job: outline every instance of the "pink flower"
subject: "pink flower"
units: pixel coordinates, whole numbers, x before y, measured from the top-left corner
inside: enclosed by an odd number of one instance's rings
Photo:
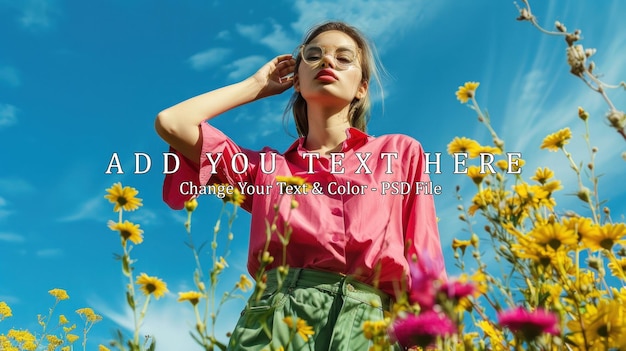
[[[507,327],[514,332],[521,332],[526,340],[532,340],[543,333],[553,334],[558,334],[558,319],[556,315],[548,311],[540,309],[531,312],[521,307],[516,308],[498,313],[498,320],[501,325]]]
[[[464,283],[456,280],[446,282],[441,286],[440,291],[444,293],[449,299],[453,299],[458,300],[464,297],[471,295],[476,291],[476,286],[472,283]]]
[[[437,337],[442,337],[456,333],[456,328],[452,321],[446,316],[431,310],[417,315],[412,314],[404,318],[396,320],[393,324],[390,331],[390,336],[392,340],[396,340],[399,344],[405,348],[416,346],[426,347],[430,345],[435,341]]]
[[[428,254],[423,253],[418,256],[417,262],[411,264],[410,268],[411,276],[411,289],[409,293],[409,298],[411,302],[418,303],[423,310],[427,310],[432,309],[436,301],[437,288],[440,283],[441,270],[437,269],[435,263]]]

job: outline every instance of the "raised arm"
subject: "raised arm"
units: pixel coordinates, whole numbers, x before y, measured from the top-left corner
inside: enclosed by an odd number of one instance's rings
[[[279,94],[291,87],[293,83],[292,79],[284,79],[293,73],[295,62],[291,55],[281,55],[268,62],[252,76],[240,82],[211,91],[194,97],[177,104],[162,111],[157,115],[155,126],[157,133],[170,145],[192,161],[198,162],[201,150],[200,131],[199,124],[235,107],[269,96]]]

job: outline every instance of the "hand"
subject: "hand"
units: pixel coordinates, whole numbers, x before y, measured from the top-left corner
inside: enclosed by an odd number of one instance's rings
[[[257,98],[261,98],[282,93],[283,92],[293,86],[293,76],[295,65],[295,59],[289,54],[277,56],[267,63],[256,72],[251,78],[255,80],[259,85],[260,89]]]

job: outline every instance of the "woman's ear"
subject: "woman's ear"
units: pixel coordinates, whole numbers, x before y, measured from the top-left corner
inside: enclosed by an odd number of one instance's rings
[[[299,92],[299,82],[298,75],[294,73],[293,78],[293,87],[296,92]]]
[[[361,99],[366,96],[368,89],[368,82],[366,81],[362,81],[358,89],[357,90],[355,97],[360,100]]]

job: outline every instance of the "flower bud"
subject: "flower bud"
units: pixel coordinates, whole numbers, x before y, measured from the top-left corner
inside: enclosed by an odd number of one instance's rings
[[[520,9],[520,16],[516,19],[520,21],[526,20],[530,20],[532,19],[532,15],[530,13],[527,8],[522,8],[524,9]]]
[[[585,54],[587,58],[591,57],[592,56],[596,53],[596,49],[594,48],[589,48],[585,50]]]
[[[567,32],[567,29],[561,22],[557,21],[556,20],[555,25],[556,29],[560,32],[565,33]]]
[[[625,127],[626,123],[626,116],[625,114],[621,112],[616,110],[611,110],[613,111],[610,111],[607,117],[612,127],[617,128],[615,129],[621,130]]]
[[[602,266],[602,262],[600,258],[591,256],[593,257],[589,257],[587,261],[589,267],[595,270],[599,270]]]
[[[197,200],[196,198],[192,198],[191,200],[185,201],[184,206],[187,212],[192,212],[197,208],[198,204]]]
[[[583,186],[582,186],[577,193],[577,197],[584,202],[588,202],[590,201],[591,191],[587,188]]]
[[[472,233],[471,237],[470,242],[473,247],[478,248],[479,242],[479,237],[474,233]]]
[[[579,106],[578,109],[578,115],[581,120],[586,121],[588,119],[589,115],[583,108]]]

